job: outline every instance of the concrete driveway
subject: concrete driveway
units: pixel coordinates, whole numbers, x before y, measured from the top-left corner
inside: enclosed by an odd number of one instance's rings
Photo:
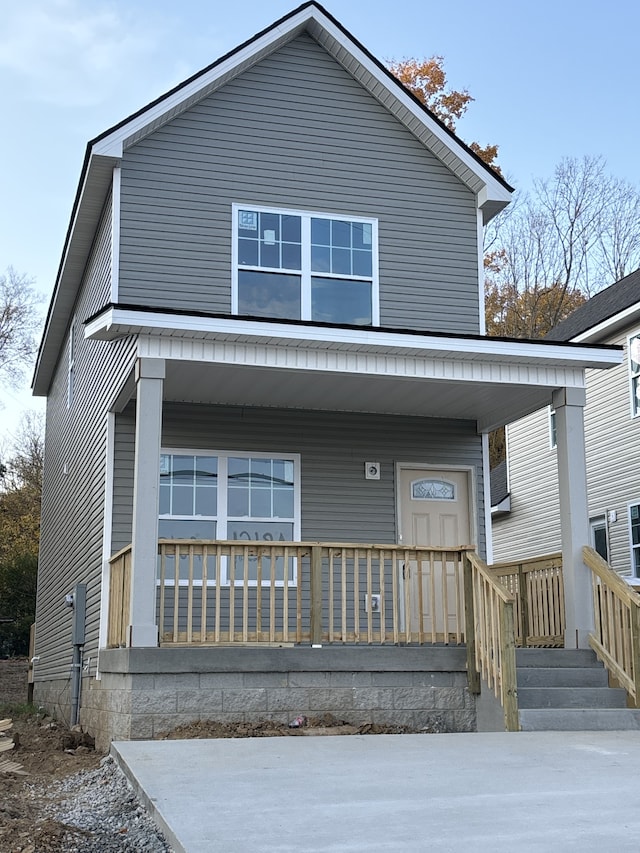
[[[640,813],[636,801],[640,769],[640,732],[525,733],[351,736],[119,742],[111,750],[177,852],[192,853],[374,853],[381,851],[406,851],[519,853],[559,851],[618,853],[640,850]]]

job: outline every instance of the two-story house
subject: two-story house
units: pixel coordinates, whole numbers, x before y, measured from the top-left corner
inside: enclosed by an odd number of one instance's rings
[[[487,554],[490,511],[487,447],[488,431],[556,401],[562,481],[575,507],[586,506],[580,484],[581,461],[566,436],[581,429],[584,368],[609,368],[621,359],[617,348],[586,344],[493,340],[484,336],[482,226],[509,203],[512,188],[415,99],[330,13],[311,1],[89,143],[35,372],[34,392],[48,398],[34,679],[35,700],[81,722],[101,738],[146,736],[200,717],[236,718],[331,710],[344,718],[422,724],[437,712],[451,730],[473,728],[473,700],[466,692],[462,648],[441,649],[447,660],[429,658],[424,646],[465,640],[460,564],[466,548]],[[565,524],[565,576],[581,571],[575,529]],[[566,616],[573,632],[583,619],[578,603]]]
[[[585,441],[590,541],[592,546],[621,575],[640,578],[640,271],[635,271],[598,293],[561,323],[548,336],[549,340],[613,344],[623,347],[625,355],[621,364],[609,372],[586,370],[587,400],[585,411]],[[494,554],[496,559],[514,559],[557,550],[560,545],[557,451],[554,409],[548,407],[508,426],[507,484],[510,512],[495,516],[493,524]],[[502,496],[496,492],[495,503]]]

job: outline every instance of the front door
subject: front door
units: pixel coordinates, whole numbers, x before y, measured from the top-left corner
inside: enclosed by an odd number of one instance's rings
[[[401,468],[398,483],[399,512],[401,544],[409,546],[424,545],[444,550],[472,544],[470,504],[470,473],[464,470]],[[463,620],[462,607],[462,567],[453,555],[422,562],[420,566],[415,562],[408,563],[404,569],[405,584],[409,584],[405,617],[407,628],[414,640],[417,633],[430,635],[432,639],[446,640],[445,634],[456,634]],[[445,612],[447,627],[445,632]]]

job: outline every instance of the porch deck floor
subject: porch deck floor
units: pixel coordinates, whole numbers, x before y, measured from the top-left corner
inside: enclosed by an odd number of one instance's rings
[[[566,851],[638,851],[640,812],[631,806],[640,762],[640,731],[626,732],[566,732],[356,736],[174,741],[115,742],[111,749],[177,853],[256,853],[379,853],[391,851],[490,851],[494,853]]]

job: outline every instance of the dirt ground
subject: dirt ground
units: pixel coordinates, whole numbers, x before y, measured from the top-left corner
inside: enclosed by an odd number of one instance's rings
[[[94,751],[91,739],[79,732],[71,732],[62,725],[27,706],[27,660],[0,660],[0,719],[12,718],[13,724],[7,735],[15,741],[15,748],[6,752],[0,752],[0,756],[19,763],[27,775],[0,773],[0,852],[5,853],[66,853],[63,836],[69,828],[47,816],[56,800],[56,783],[76,773],[97,768],[103,756]],[[204,721],[180,727],[161,736],[166,739],[298,736],[404,733],[409,729],[368,724],[353,727],[327,713],[321,717],[299,718],[299,726],[293,727],[269,721],[233,724]]]
[[[97,767],[102,756],[93,751],[90,745],[83,745],[79,750],[81,735],[74,736],[48,718],[27,711],[27,661],[13,660],[0,660],[0,719],[12,718],[13,726],[6,734],[16,742],[12,750],[0,753],[2,757],[19,763],[28,775],[20,775],[0,773],[0,849],[6,853],[45,853],[63,851],[64,825],[45,816],[45,812],[52,800],[46,796],[47,788],[57,781],[83,770],[90,770]]]

